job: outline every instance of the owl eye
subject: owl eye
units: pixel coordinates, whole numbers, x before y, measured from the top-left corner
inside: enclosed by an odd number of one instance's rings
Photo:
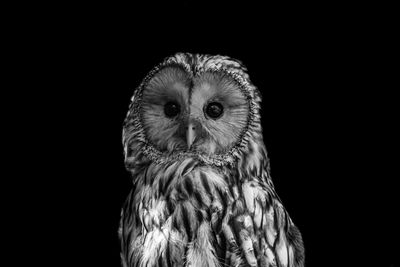
[[[206,115],[211,118],[214,119],[216,119],[222,116],[223,112],[223,108],[222,104],[221,104],[217,102],[212,102],[208,104],[205,110]]]
[[[179,104],[178,104],[174,102],[167,102],[164,107],[164,112],[166,116],[170,118],[174,117],[180,113],[180,108]]]

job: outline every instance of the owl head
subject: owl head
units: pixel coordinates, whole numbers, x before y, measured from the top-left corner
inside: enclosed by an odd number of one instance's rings
[[[133,149],[142,156],[138,149],[149,158],[159,160],[166,160],[167,158],[192,155],[214,162],[228,160],[233,160],[234,155],[240,152],[240,148],[245,146],[248,140],[257,129],[261,132],[259,117],[259,103],[261,99],[258,91],[250,81],[245,68],[240,61],[223,56],[215,56],[184,53],[179,53],[171,57],[167,58],[147,75],[135,92],[125,123],[123,137],[126,158],[132,155]]]

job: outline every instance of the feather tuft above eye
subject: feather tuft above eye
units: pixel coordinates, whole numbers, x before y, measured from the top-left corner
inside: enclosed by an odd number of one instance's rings
[[[187,90],[190,85],[190,80],[185,72],[179,68],[175,67],[169,67],[161,70],[149,81],[143,93],[143,104],[148,104],[163,105],[167,102],[171,100],[179,100],[179,102],[183,102],[187,100],[188,94],[187,96],[188,91]]]

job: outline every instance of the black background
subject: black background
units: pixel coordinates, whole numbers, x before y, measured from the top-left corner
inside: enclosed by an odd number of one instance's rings
[[[394,21],[390,15],[384,17],[381,10],[344,7],[337,9],[322,7],[316,11],[311,6],[274,8],[237,6],[232,10],[203,6],[178,6],[159,7],[156,13],[152,7],[131,7],[121,13],[110,6],[61,8],[45,16],[33,15],[35,23],[24,23],[18,50],[24,55],[22,60],[30,86],[27,94],[35,108],[30,130],[38,169],[44,179],[39,180],[39,205],[41,211],[28,209],[29,216],[39,230],[36,239],[46,243],[35,256],[43,258],[43,262],[59,262],[77,266],[119,266],[119,246],[117,231],[121,206],[131,187],[130,178],[124,167],[121,140],[123,123],[133,91],[152,67],[176,52],[220,54],[239,59],[247,66],[252,81],[263,95],[262,116],[264,139],[271,161],[272,177],[279,195],[292,218],[302,232],[306,250],[306,266],[393,266],[398,250],[397,187],[395,182],[399,173],[393,170],[398,158],[395,130],[398,122],[395,109],[398,104],[394,95],[396,87],[389,80],[395,74],[392,54],[389,50],[394,40],[390,27]]]

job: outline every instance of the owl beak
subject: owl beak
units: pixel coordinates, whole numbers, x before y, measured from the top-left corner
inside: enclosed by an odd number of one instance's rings
[[[186,129],[186,137],[187,145],[188,149],[190,149],[193,143],[196,138],[196,132],[195,125],[193,123],[189,123]]]

